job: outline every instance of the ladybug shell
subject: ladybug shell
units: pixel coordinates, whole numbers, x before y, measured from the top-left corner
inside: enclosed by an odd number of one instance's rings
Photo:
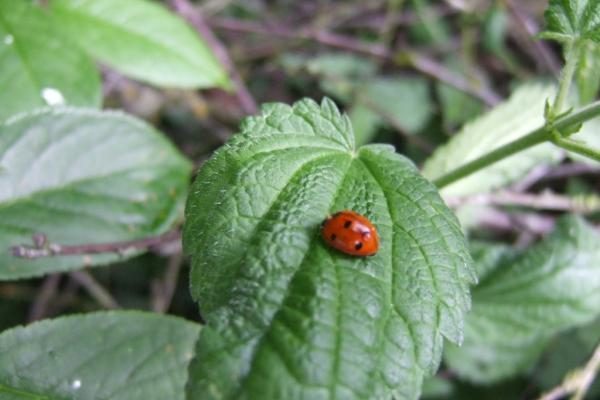
[[[344,253],[355,256],[370,256],[376,254],[379,248],[379,238],[375,227],[367,218],[353,211],[345,210],[334,214],[328,218],[323,222],[321,231],[323,239],[332,247]]]

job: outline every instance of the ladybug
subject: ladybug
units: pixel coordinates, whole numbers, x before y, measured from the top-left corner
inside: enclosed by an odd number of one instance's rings
[[[322,223],[321,232],[323,239],[332,247],[344,253],[354,256],[371,256],[377,253],[379,246],[379,238],[375,227],[366,217],[351,210],[345,210],[336,213],[329,217]]]

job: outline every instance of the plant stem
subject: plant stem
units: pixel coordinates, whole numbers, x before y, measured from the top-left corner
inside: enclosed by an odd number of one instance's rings
[[[553,139],[553,143],[558,146],[569,151],[585,156],[596,161],[600,162],[600,153],[598,150],[591,148],[584,143],[571,139],[567,138]]]
[[[581,47],[579,42],[575,41],[566,45],[565,55],[566,63],[561,75],[559,83],[559,88],[552,107],[552,113],[554,116],[558,115],[563,111],[565,102],[568,95],[570,87],[579,59],[579,55]]]
[[[445,174],[432,181],[439,188],[446,186],[494,163],[526,149],[553,139],[552,133],[553,129],[560,131],[577,124],[582,123],[596,116],[600,115],[600,101],[596,101],[554,121],[552,126],[546,124],[536,129],[522,137],[512,142],[506,144]],[[595,153],[592,149],[587,150]]]

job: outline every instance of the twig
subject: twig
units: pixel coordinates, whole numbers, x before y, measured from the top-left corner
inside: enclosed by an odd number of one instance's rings
[[[533,194],[505,191],[498,191],[500,192],[461,197],[451,197],[445,198],[446,203],[452,207],[458,207],[465,204],[474,205],[518,206],[536,209],[560,211],[568,211],[576,213],[588,213],[596,211],[600,209],[600,199],[594,196],[576,197],[570,197],[559,195],[549,192],[545,192],[538,194]]]
[[[556,179],[560,179],[568,177],[581,175],[592,174],[600,174],[600,167],[597,165],[571,163],[573,164],[566,164],[560,165],[548,171],[546,175],[543,178],[543,180]]]
[[[544,235],[552,231],[555,225],[555,218],[534,213],[508,213],[492,208],[483,211],[477,215],[477,224],[497,230],[501,231],[512,232],[518,231],[520,233],[524,230],[536,235]]]
[[[171,7],[192,25],[206,42],[220,62],[226,69],[234,86],[234,90],[243,111],[248,114],[255,114],[258,110],[256,103],[234,65],[225,47],[214,34],[199,11],[187,0],[170,0]]]
[[[154,312],[161,313],[165,313],[169,309],[177,284],[179,277],[179,275],[183,261],[183,255],[179,252],[178,254],[174,254],[169,258],[163,281],[154,282],[153,288],[153,300],[152,308]]]
[[[167,245],[174,241],[179,241],[181,236],[179,230],[174,230],[161,235],[128,241],[93,244],[71,245],[63,245],[52,243],[48,243],[45,234],[37,234],[33,236],[33,245],[22,245],[11,247],[11,251],[13,256],[22,258],[33,259],[56,256],[96,254],[103,253],[125,253],[136,250],[158,248],[164,245]]]
[[[571,400],[582,400],[593,382],[600,368],[600,344],[599,344],[587,364],[582,368],[574,371],[568,374],[560,385],[554,388],[541,396],[538,400],[557,400],[573,393]]]
[[[474,85],[461,76],[449,70],[442,65],[433,60],[420,55],[405,53],[398,57],[386,47],[378,44],[370,43],[355,39],[351,37],[330,32],[311,28],[294,31],[282,26],[274,25],[263,25],[251,22],[225,18],[212,18],[208,23],[214,28],[244,33],[250,33],[273,36],[277,36],[290,39],[311,40],[329,46],[386,60],[401,65],[406,65],[424,74],[480,99],[491,107],[500,101],[500,97],[487,88]]]
[[[29,311],[28,321],[31,322],[39,320],[45,317],[47,314],[49,303],[56,294],[61,277],[61,274],[53,274],[48,276],[47,276],[37,294]]]
[[[120,306],[108,291],[97,282],[90,273],[81,270],[71,272],[70,276],[86,290],[91,297],[95,300],[103,307],[107,309],[116,309],[121,308]]]

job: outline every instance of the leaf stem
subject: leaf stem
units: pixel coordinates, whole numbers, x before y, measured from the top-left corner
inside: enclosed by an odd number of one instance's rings
[[[579,59],[579,55],[581,47],[578,41],[567,43],[565,49],[565,59],[566,63],[560,77],[559,86],[552,108],[552,115],[559,115],[563,110],[575,72]]]
[[[494,163],[526,149],[545,142],[555,140],[553,136],[552,132],[556,130],[560,131],[583,122],[600,115],[600,101],[596,101],[569,114],[556,119],[552,125],[547,123],[524,136],[512,142],[506,144],[443,175],[432,181],[439,188],[444,187],[456,181],[474,173]],[[595,157],[598,153],[591,149],[587,149],[588,153],[583,155],[593,154]],[[577,144],[581,147],[577,150],[581,153],[584,146],[585,145]]]

